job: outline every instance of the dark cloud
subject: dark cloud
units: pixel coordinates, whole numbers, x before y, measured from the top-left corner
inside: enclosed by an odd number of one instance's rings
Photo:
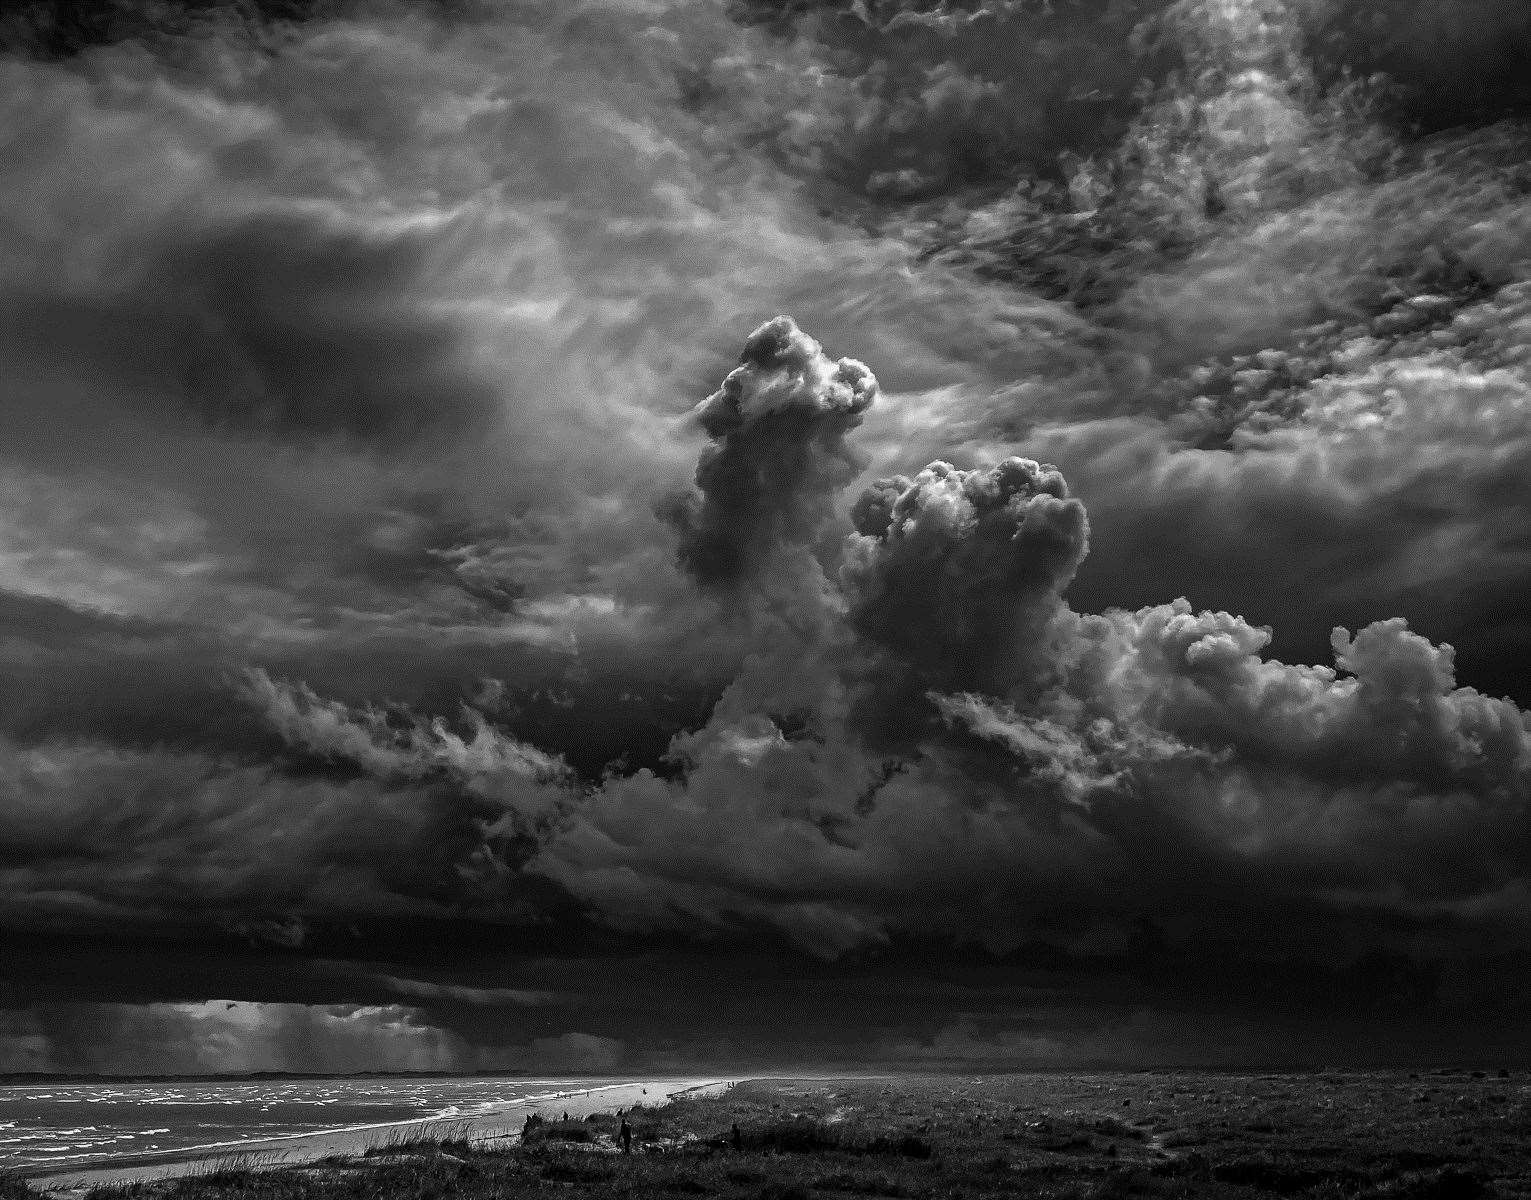
[[[610,1073],[622,1067],[626,1048],[621,1040],[577,1031],[476,1047],[455,1032],[433,1022],[428,1013],[408,1004],[295,1004],[216,999],[139,1005],[81,1002],[48,1003],[0,1012],[0,1070],[124,1074],[224,1074],[264,1071],[332,1073],[507,1070],[544,1073]]]
[[[538,822],[557,806],[560,787],[568,784],[568,770],[562,760],[512,739],[490,725],[477,709],[463,705],[459,732],[440,717],[428,722],[401,707],[352,709],[339,702],[323,700],[306,687],[275,682],[261,670],[253,670],[242,681],[242,693],[286,742],[323,761],[351,764],[366,775],[389,783],[427,783],[441,777],[463,785],[465,792],[504,812],[507,822]]]
[[[1120,893],[1161,917],[1173,914],[1193,939],[1224,935],[1173,905],[1186,887],[1255,904],[1309,905],[1303,938],[1329,939],[1348,921],[1392,914],[1411,922],[1462,918],[1467,908],[1501,930],[1518,924],[1525,832],[1519,815],[1531,750],[1522,709],[1456,685],[1450,648],[1433,645],[1395,619],[1332,637],[1337,668],[1290,666],[1261,657],[1272,633],[1225,613],[1196,612],[1188,603],[1080,617],[1060,597],[1086,551],[1086,514],[1056,471],[1010,459],[989,470],[960,471],[940,462],[917,477],[879,483],[857,503],[840,573],[850,642],[830,632],[807,644],[815,663],[791,676],[777,667],[778,641],[752,659],[701,731],[677,742],[688,772],[676,782],[639,776],[613,781],[571,814],[534,863],[623,926],[725,928],[732,920],[767,920],[801,946],[831,956],[902,933],[939,931],[1003,946],[1021,942],[1051,906],[1073,909],[1084,928],[1120,926]],[[894,711],[917,757],[889,771],[863,742],[865,705],[847,703],[860,690]],[[1011,768],[975,770],[966,746],[940,737],[935,717],[949,730],[1005,749]],[[987,901],[979,910],[958,899],[977,889]]]
[[[696,410],[696,419],[713,443],[702,451],[696,473],[697,492],[677,499],[666,514],[681,532],[680,561],[703,586],[729,587],[754,575],[780,544],[810,545],[832,514],[832,498],[866,466],[844,440],[877,396],[877,381],[864,365],[852,359],[833,360],[789,318],[779,317],[755,330],[747,340],[738,366]]]
[[[354,444],[395,449],[418,440],[486,432],[502,399],[493,381],[472,363],[464,329],[449,316],[431,310],[426,276],[439,230],[417,227],[386,230],[325,211],[257,211],[193,218],[172,212],[157,231],[134,231],[132,243],[118,247],[110,278],[85,294],[60,294],[55,280],[38,280],[33,294],[13,295],[4,322],[16,352],[68,357],[76,371],[89,372],[135,404],[160,409],[179,404],[210,425],[287,441],[337,437]]]
[[[849,549],[841,574],[849,596],[851,622],[860,634],[888,648],[899,660],[915,667],[920,688],[999,690],[1013,685],[1042,640],[1062,593],[1087,552],[1088,524],[1084,506],[1072,496],[1057,469],[1010,457],[988,470],[959,471],[944,463],[933,463],[912,480],[902,477],[881,481],[857,501],[852,516],[860,540]]]
[[[208,3],[203,0],[174,0],[170,3],[133,8],[103,0],[21,0],[8,11],[0,25],[0,48],[39,57],[62,57],[76,54],[94,45],[131,39],[182,36],[202,28],[297,19],[320,14],[328,6],[321,0],[241,0],[236,4]]]
[[[277,1070],[348,1073],[381,1069],[399,1071],[453,1069],[465,1059],[464,1051],[450,1035],[422,1020],[418,1012],[403,1006],[374,1007],[256,1004],[215,999],[187,1004],[127,1005],[73,1003],[32,1007],[9,1018],[0,1032],[0,1061],[6,1070],[135,1074],[203,1074]]]
[[[1150,44],[1137,33],[1141,24],[1167,8],[1166,0],[1048,6],[1007,2],[954,5],[903,1],[892,3],[800,5],[794,21],[778,5],[742,4],[746,13],[833,48],[823,63],[779,52],[769,60],[719,60],[695,71],[687,96],[705,109],[731,109],[731,92],[744,89],[744,111],[780,160],[806,169],[816,185],[837,184],[871,203],[937,201],[967,189],[1006,189],[1021,171],[1055,177],[1060,153],[1090,153],[1120,134],[1130,120],[1143,78],[1162,75],[1179,60],[1171,47]]]
[[[1382,73],[1388,82],[1392,105],[1402,119],[1431,130],[1526,115],[1531,109],[1531,90],[1519,65],[1531,43],[1531,15],[1512,0],[1469,0],[1465,3],[1447,3],[1442,0],[1409,0],[1388,4],[1365,1],[1320,7],[1314,37],[1316,55],[1326,66],[1348,68],[1358,74]]]
[[[1284,1],[747,5],[165,6],[8,23],[0,66],[0,399],[9,417],[0,466],[0,1053],[13,1063],[198,1070],[307,1062],[609,1070],[707,1057],[1229,1061],[1330,1022],[1330,1046],[1496,1039],[1526,993],[1528,685],[1524,678],[1530,250],[1517,7]]]
[[[395,887],[423,903],[456,887],[452,859],[478,838],[469,814],[453,819],[450,801],[401,792],[385,797],[353,784],[287,779],[265,767],[227,768],[215,760],[165,752],[139,752],[93,744],[52,743],[25,748],[6,745],[4,784],[7,793],[5,903],[10,919],[23,924],[45,923],[56,914],[152,921],[200,911],[212,918],[248,911],[302,911],[311,904],[365,910],[384,904]],[[424,854],[384,849],[391,840],[420,838],[433,848]]]

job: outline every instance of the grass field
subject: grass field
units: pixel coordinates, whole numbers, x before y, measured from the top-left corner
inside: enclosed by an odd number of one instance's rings
[[[966,1077],[917,1075],[834,1081],[755,1080],[720,1095],[630,1112],[634,1153],[620,1154],[613,1117],[544,1124],[512,1148],[484,1149],[453,1141],[385,1147],[363,1158],[267,1171],[228,1170],[194,1177],[95,1190],[90,1200],[535,1200],[581,1196],[604,1200],[712,1196],[725,1200],[838,1200],[849,1197],[890,1197],[902,1200],[972,1200],[1023,1195],[1046,1200],[1183,1200],[1310,1196],[1320,1200],[1467,1200],[1531,1196],[1531,1077],[1480,1072],[1240,1075],[1161,1073]],[[0,1183],[3,1200],[21,1183]]]

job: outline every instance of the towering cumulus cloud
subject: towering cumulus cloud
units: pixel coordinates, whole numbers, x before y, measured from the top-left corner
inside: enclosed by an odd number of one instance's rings
[[[1071,496],[1060,472],[1027,459],[1008,458],[990,469],[963,471],[937,461],[915,477],[883,480],[863,494],[852,511],[858,537],[851,540],[841,576],[850,595],[851,620],[857,631],[915,667],[928,687],[1005,691],[1017,680],[1023,662],[1040,654],[1045,630],[1060,603],[1061,594],[1087,550],[1088,524],[1083,503]]]
[[[696,471],[697,490],[679,499],[669,512],[681,535],[681,562],[706,587],[731,587],[752,576],[779,546],[810,544],[825,524],[835,493],[852,481],[865,464],[844,440],[876,398],[877,382],[865,365],[848,357],[834,361],[788,317],[778,317],[755,330],[746,341],[738,366],[696,410],[696,419],[712,442],[702,453]]]
[[[971,471],[936,462],[914,477],[879,481],[854,504],[838,567],[838,651],[781,668],[780,646],[761,648],[702,729],[676,743],[687,767],[680,780],[611,779],[574,812],[534,863],[618,921],[725,927],[730,917],[771,922],[797,943],[823,955],[923,929],[1008,946],[1036,934],[1061,906],[1076,937],[1097,937],[1147,913],[1196,942],[1250,922],[1262,905],[1279,902],[1303,913],[1298,936],[1325,947],[1346,921],[1449,920],[1470,910],[1489,924],[1522,920],[1531,753],[1525,712],[1455,684],[1451,647],[1433,645],[1396,619],[1333,635],[1335,666],[1291,666],[1263,657],[1273,633],[1227,613],[1197,612],[1184,600],[1140,610],[1076,614],[1062,597],[1087,548],[1087,513],[1056,470],[1014,457]],[[1231,902],[1215,912],[1177,905],[1186,891]],[[987,897],[982,908],[958,902],[969,888]],[[814,476],[810,496],[825,504],[824,476]]]

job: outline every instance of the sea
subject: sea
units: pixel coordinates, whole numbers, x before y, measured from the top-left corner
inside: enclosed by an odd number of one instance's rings
[[[98,1082],[0,1085],[0,1169],[32,1170],[50,1164],[65,1170],[84,1165],[110,1165],[114,1160],[192,1149],[237,1149],[240,1143],[326,1131],[367,1129],[434,1118],[471,1118],[510,1103],[551,1099],[570,1092],[630,1081],[619,1079],[529,1079],[490,1077],[417,1078],[381,1077],[329,1079],[148,1082]]]

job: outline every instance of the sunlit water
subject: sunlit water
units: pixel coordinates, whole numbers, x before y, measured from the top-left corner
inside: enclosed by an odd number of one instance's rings
[[[531,1080],[484,1077],[444,1079],[336,1079],[295,1081],[0,1085],[0,1167],[31,1168],[52,1163],[67,1167],[130,1156],[439,1117],[472,1117],[517,1100],[545,1098],[622,1080]]]

